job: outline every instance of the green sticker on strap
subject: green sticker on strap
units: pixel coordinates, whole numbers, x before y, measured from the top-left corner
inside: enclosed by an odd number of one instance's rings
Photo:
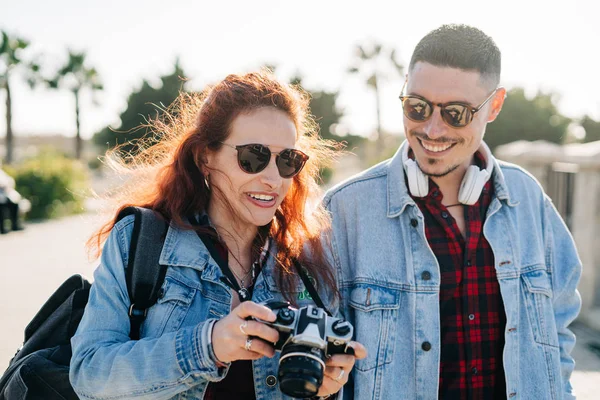
[[[298,300],[306,300],[304,299],[312,300],[312,298],[309,293],[308,290],[305,289],[304,291],[299,293],[298,296]]]
[[[298,296],[298,300],[313,300],[313,299],[308,290],[305,287],[304,291],[299,293]],[[307,274],[307,276],[310,281],[315,289],[316,291],[317,289],[317,283],[315,279],[304,269],[304,270]]]

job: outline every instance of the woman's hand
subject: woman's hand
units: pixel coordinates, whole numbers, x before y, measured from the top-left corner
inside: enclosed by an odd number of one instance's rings
[[[275,352],[273,345],[279,338],[278,331],[260,322],[254,321],[248,317],[252,317],[271,322],[275,321],[276,315],[267,307],[250,301],[246,301],[237,306],[225,317],[214,324],[212,334],[213,349],[218,361],[226,363],[237,360],[251,360],[258,359],[264,356],[273,357]]]
[[[322,385],[321,386],[317,395],[320,396],[327,396],[338,392],[342,387],[348,381],[348,377],[355,363],[355,359],[362,359],[367,357],[367,349],[360,343],[352,341],[349,345],[354,349],[355,355],[341,354],[332,355],[326,362],[326,368]]]

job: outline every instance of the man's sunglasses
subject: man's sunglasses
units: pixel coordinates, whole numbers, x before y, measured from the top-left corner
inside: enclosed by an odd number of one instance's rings
[[[441,115],[445,123],[454,128],[461,128],[466,126],[473,121],[475,113],[481,110],[493,97],[499,88],[496,88],[478,107],[473,107],[467,103],[459,102],[438,103],[434,104],[423,97],[416,95],[403,95],[407,82],[406,80],[399,97],[402,102],[403,111],[405,116],[409,119],[416,122],[423,122],[428,120],[433,113],[433,109],[434,105],[439,106]]]
[[[248,144],[235,146],[227,143],[221,142],[224,145],[236,149],[237,153],[238,165],[244,171],[250,174],[255,174],[260,172],[266,168],[270,162],[272,154],[276,154],[276,164],[279,173],[282,178],[291,178],[299,173],[303,168],[309,156],[297,149],[285,149],[279,152],[272,152],[267,146],[260,144]]]

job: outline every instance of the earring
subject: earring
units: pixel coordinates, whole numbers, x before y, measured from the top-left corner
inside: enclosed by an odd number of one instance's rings
[[[209,175],[208,174],[204,176],[204,180],[207,190],[210,191],[210,185],[208,179]]]

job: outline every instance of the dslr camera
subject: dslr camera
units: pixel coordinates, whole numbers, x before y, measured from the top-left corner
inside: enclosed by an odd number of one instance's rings
[[[349,354],[354,355],[354,349],[348,346],[353,336],[353,326],[348,322],[342,319],[328,316],[323,309],[313,306],[306,306],[298,309],[291,307],[289,303],[277,302],[272,302],[264,304],[273,310],[277,317],[274,322],[257,320],[279,331],[279,339],[274,348],[281,352],[279,362],[278,376],[281,391],[289,396],[299,398],[308,398],[316,395],[322,383],[325,369],[325,360],[334,354]]]

